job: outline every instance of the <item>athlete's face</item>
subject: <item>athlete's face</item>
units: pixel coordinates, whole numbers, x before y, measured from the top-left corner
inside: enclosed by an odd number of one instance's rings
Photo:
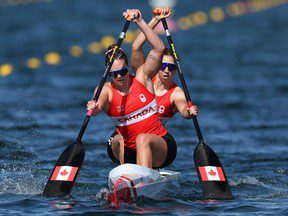
[[[167,82],[171,82],[173,81],[173,77],[176,71],[176,68],[173,67],[168,67],[168,65],[171,64],[171,66],[175,65],[173,57],[169,55],[164,55],[163,58],[162,63],[165,63],[161,65],[163,66],[162,67],[159,72],[158,75],[162,82],[163,81]],[[167,63],[169,64],[165,64],[166,63]],[[166,65],[167,67],[165,67]],[[172,71],[171,69],[172,68]]]
[[[129,69],[128,69],[124,59],[115,59],[111,68],[110,73],[112,80],[116,85],[121,86],[126,84],[129,80]]]

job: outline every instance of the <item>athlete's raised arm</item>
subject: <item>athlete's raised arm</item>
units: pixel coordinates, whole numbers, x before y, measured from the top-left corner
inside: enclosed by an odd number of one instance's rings
[[[139,67],[144,64],[145,60],[145,57],[142,48],[145,42],[146,42],[146,38],[144,34],[141,31],[138,36],[135,39],[132,45],[131,60],[131,65],[134,72],[136,72]],[[148,24],[149,27],[153,29],[155,28],[155,27],[159,22],[154,16]]]
[[[136,23],[140,29],[144,34],[150,44],[152,48],[144,64],[137,70],[136,76],[136,78],[138,73],[143,73],[150,78],[151,78],[159,71],[161,64],[163,55],[164,45],[160,38],[158,36],[147,24],[142,18],[141,12],[139,10],[133,9],[132,10],[128,10],[125,12],[123,14],[126,19],[130,19],[131,21]],[[138,77],[141,78],[142,74]]]
[[[145,60],[145,57],[142,48],[145,42],[146,42],[146,38],[143,32],[140,32],[139,34],[134,41],[132,45],[131,64],[133,71],[136,72],[139,67],[144,64]],[[171,9],[167,7],[161,7],[154,9],[160,11],[160,14],[158,15],[154,15],[154,16],[150,21],[148,24],[148,26],[152,29],[153,29],[157,26],[161,19],[162,18],[168,18],[172,13],[171,14]]]

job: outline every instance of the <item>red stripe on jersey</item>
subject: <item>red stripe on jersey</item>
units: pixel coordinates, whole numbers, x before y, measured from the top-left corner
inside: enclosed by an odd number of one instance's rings
[[[155,94],[151,93],[145,86],[134,77],[130,76],[131,80],[130,93],[124,96],[119,93],[117,88],[114,85],[112,81],[111,84],[113,95],[107,114],[111,119],[114,123],[117,128],[117,131],[123,136],[125,145],[126,146],[131,149],[136,149],[136,139],[139,134],[146,133],[154,134],[160,136],[164,136],[168,131],[162,126],[161,122],[158,117],[157,113],[157,109],[155,97]]]

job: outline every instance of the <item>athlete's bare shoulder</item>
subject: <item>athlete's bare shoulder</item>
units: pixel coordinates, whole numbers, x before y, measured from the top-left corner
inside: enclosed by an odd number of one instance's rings
[[[112,87],[110,82],[106,82],[103,86],[102,91],[101,89],[101,94],[103,95],[107,94],[105,95],[110,95],[112,92]],[[97,86],[94,91],[94,93],[95,95],[98,89],[98,86]]]
[[[107,82],[104,84],[105,88],[112,89],[112,86],[111,81],[109,82]]]
[[[183,93],[183,90],[178,86],[176,86],[173,92],[174,94]]]
[[[173,101],[174,101],[178,99],[182,99],[184,98],[185,100],[185,96],[183,90],[178,86],[176,86],[171,95],[172,102]]]
[[[105,94],[109,95],[108,96],[108,100],[111,101],[112,99],[113,93],[112,86],[111,82],[107,82],[106,84],[105,82],[104,88]]]

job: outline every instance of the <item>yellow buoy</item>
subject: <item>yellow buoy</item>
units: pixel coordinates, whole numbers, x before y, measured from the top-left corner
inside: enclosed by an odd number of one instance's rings
[[[192,20],[187,17],[181,17],[178,21],[178,27],[183,30],[187,30],[191,27],[193,26]]]
[[[41,61],[37,58],[30,58],[29,60],[28,58],[26,65],[27,63],[28,68],[33,69],[38,69],[41,65]]]
[[[61,57],[58,53],[54,52],[52,52],[48,53],[45,57],[45,61],[49,64],[52,65],[56,65],[60,63],[61,61]]]
[[[12,65],[8,64],[4,64],[0,66],[0,76],[5,77],[10,75],[13,71],[14,67]]]
[[[78,46],[79,45],[75,45],[70,48],[70,52],[71,56],[75,57],[79,57],[83,54],[83,50],[82,47]]]
[[[238,16],[243,15],[246,11],[246,5],[244,3],[240,2],[236,2],[234,3],[228,4],[226,8],[227,12],[230,16]]]
[[[126,34],[126,36],[124,40],[122,41],[125,43],[132,43],[135,37],[135,33],[132,31],[127,31]]]
[[[93,42],[89,44],[88,49],[91,53],[96,54],[100,53],[103,49],[102,45],[98,42]]]
[[[115,43],[115,38],[112,36],[104,36],[101,40],[101,44],[103,47],[107,49],[110,45]]]
[[[208,18],[205,12],[201,11],[199,11],[190,15],[189,16],[194,24],[197,25],[203,25],[207,23],[208,22]]]
[[[220,7],[213,7],[210,11],[209,15],[210,15],[211,20],[215,22],[220,22],[224,20],[225,16],[225,15],[223,11]]]

